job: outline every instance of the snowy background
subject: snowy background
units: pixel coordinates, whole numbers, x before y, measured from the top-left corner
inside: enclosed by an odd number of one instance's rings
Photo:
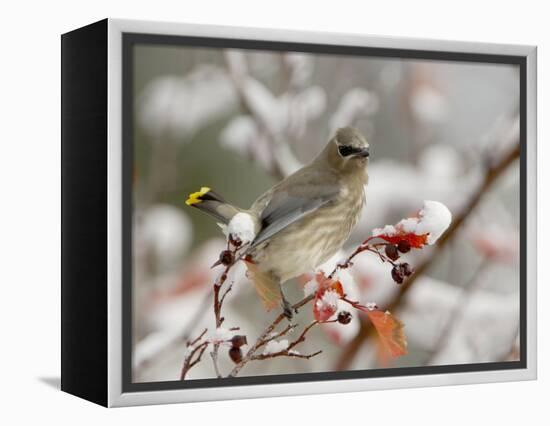
[[[213,315],[207,297],[217,271],[209,269],[224,246],[223,236],[212,219],[184,205],[187,194],[206,184],[237,205],[247,207],[268,187],[315,156],[338,126],[355,125],[366,135],[372,147],[366,210],[344,253],[371,234],[371,229],[395,222],[421,208],[424,199],[444,202],[456,217],[479,187],[489,160],[518,142],[519,70],[512,66],[280,53],[152,46],[140,46],[135,49],[134,292],[134,381],[177,380],[185,352],[184,336],[212,326]],[[410,352],[389,366],[415,366],[497,361],[517,359],[519,308],[519,170],[517,162],[510,165],[490,190],[484,192],[480,203],[426,273],[416,281],[394,313],[404,322]],[[314,330],[303,347],[305,352],[323,349],[323,354],[310,360],[279,359],[250,363],[241,375],[272,374],[334,370],[360,327],[357,317],[348,325],[333,325]],[[367,252],[357,259],[353,272],[342,277],[347,292],[364,301],[374,301],[382,308],[393,300],[400,288],[390,278],[389,269]],[[227,327],[240,326],[243,333],[255,337],[275,315],[266,313],[241,267],[233,270],[235,285],[224,306]],[[380,367],[374,340],[366,339],[346,368],[363,369]],[[207,357],[189,373],[189,379],[213,377],[212,366]],[[295,301],[304,295],[300,283],[287,284],[288,299]],[[431,252],[407,254],[408,261],[414,266]],[[311,318],[311,310],[303,310],[296,320],[305,325]],[[222,352],[221,367],[227,371],[232,361]]]

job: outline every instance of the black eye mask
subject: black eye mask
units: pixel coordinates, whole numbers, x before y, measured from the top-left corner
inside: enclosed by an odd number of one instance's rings
[[[369,155],[369,147],[361,148],[354,147],[350,145],[339,145],[338,148],[339,153],[342,157],[346,157],[352,155],[354,155],[364,157],[368,157]]]

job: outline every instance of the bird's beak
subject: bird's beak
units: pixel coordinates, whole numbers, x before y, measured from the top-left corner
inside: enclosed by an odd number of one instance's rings
[[[354,152],[353,155],[354,156],[356,157],[367,158],[370,156],[369,147],[365,147]]]

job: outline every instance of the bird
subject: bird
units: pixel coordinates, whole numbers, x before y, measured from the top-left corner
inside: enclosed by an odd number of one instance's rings
[[[369,143],[359,130],[353,127],[344,127],[337,130],[323,149],[307,164],[275,185],[257,198],[249,209],[242,209],[228,202],[220,195],[208,187],[202,187],[200,191],[190,194],[185,203],[212,216],[223,226],[228,226],[239,213],[247,214],[254,228],[254,236],[245,249],[244,257],[248,271],[247,275],[254,285],[267,312],[280,304],[287,319],[292,319],[293,310],[283,291],[283,284],[295,277],[314,271],[338,252],[348,239],[353,228],[359,220],[366,202],[365,189],[368,182]]]

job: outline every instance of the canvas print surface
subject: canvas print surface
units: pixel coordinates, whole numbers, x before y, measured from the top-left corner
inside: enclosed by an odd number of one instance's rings
[[[414,368],[475,366],[481,370],[520,361],[520,332],[520,66],[492,63],[245,49],[227,49],[179,44],[138,43],[132,46],[131,118],[132,174],[131,282],[130,367],[132,383],[176,382],[182,385],[212,378],[220,385],[234,378],[261,377],[311,378],[313,373],[384,372],[379,374],[415,374]]]

